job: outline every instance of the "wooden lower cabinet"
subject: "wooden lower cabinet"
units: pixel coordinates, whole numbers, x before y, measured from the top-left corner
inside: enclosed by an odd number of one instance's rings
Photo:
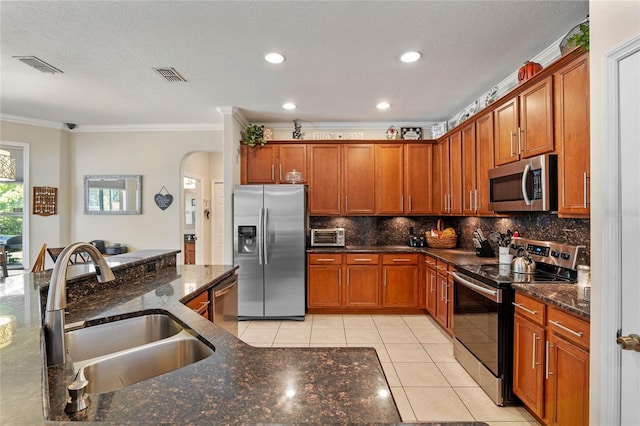
[[[453,285],[449,277],[447,265],[438,260],[436,268],[436,309],[435,320],[450,334],[452,334],[453,328]]]
[[[308,258],[308,307],[313,308],[318,307],[322,308],[331,307],[342,307],[342,255],[330,254],[310,254]]]
[[[555,307],[516,292],[514,326],[514,374],[513,391],[534,414],[547,425],[574,426],[589,425],[589,346],[590,334],[588,322]]]
[[[185,242],[184,245],[184,264],[187,265],[191,265],[196,263],[195,258],[196,251],[195,246],[195,242]]]
[[[383,282],[382,307],[407,307],[414,308],[418,306],[418,280],[419,276],[418,259],[418,254],[388,254],[383,256],[383,265],[382,269],[383,277]]]
[[[379,265],[378,254],[350,255],[346,255],[346,285],[344,303],[345,307],[357,307],[376,308],[380,305]]]
[[[425,256],[425,280],[426,302],[426,309],[429,314],[434,317],[436,316],[437,290],[437,285],[436,259],[429,256]]]
[[[210,311],[209,306],[210,306],[210,302],[208,294],[208,291],[204,291],[198,295],[194,298],[187,302],[186,305],[188,307],[200,315],[201,315],[211,321]]]

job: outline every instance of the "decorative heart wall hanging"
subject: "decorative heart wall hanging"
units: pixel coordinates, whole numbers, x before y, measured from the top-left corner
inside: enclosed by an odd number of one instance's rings
[[[154,195],[154,200],[156,204],[161,210],[165,210],[166,209],[171,205],[173,201],[173,197],[164,186],[163,186],[160,191],[160,192]],[[162,193],[163,189],[167,193],[165,194]]]

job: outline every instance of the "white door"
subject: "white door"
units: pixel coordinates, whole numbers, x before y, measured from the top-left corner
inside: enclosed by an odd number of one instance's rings
[[[640,50],[619,61],[620,95],[619,105],[620,111],[620,203],[621,213],[621,278],[622,282],[621,301],[621,334],[626,337],[631,334],[640,335],[640,285],[638,285],[638,266],[640,259],[638,246],[640,231],[640,153]],[[640,351],[621,350],[621,425],[637,425],[640,421],[638,414],[638,404],[640,392]]]
[[[212,197],[213,201],[212,205],[213,215],[212,231],[213,251],[213,264],[223,264],[224,258],[224,183],[220,182],[212,181]]]
[[[598,365],[592,380],[598,387],[599,399],[592,402],[592,413],[598,413],[598,418],[592,416],[591,424],[622,425],[638,425],[638,396],[640,392],[640,352],[622,349],[627,345],[617,344],[617,338],[640,334],[640,289],[637,270],[640,259],[637,238],[640,228],[640,109],[640,36],[608,53],[604,58],[602,168],[602,204],[593,208],[599,208],[602,220],[601,239],[601,262],[600,287],[598,293],[600,318],[592,318],[592,329],[596,320],[600,340],[591,344],[598,345]]]

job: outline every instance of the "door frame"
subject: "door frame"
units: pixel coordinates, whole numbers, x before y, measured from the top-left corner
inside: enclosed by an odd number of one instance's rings
[[[195,264],[199,265],[204,264],[204,250],[205,236],[203,231],[204,227],[204,214],[203,205],[204,195],[203,197],[204,180],[202,176],[188,172],[184,172],[182,178],[188,178],[196,181],[196,186],[195,190],[196,202],[195,233],[196,236],[195,245],[196,254],[195,259]],[[185,211],[184,183],[181,184],[181,219],[184,223]],[[181,235],[182,240],[184,241],[184,226],[182,226],[183,231]]]
[[[599,284],[595,291],[592,302],[600,316],[592,318],[591,325],[595,332],[591,336],[597,336],[593,343],[596,362],[591,364],[591,377],[597,378],[594,382],[600,391],[590,393],[599,395],[598,400],[592,401],[591,406],[592,420],[595,424],[621,424],[621,352],[616,343],[617,333],[621,326],[621,300],[623,288],[621,269],[621,218],[619,182],[620,161],[619,96],[619,63],[627,57],[640,51],[640,37],[635,37],[607,54],[603,57],[603,85],[602,150],[591,158],[602,156],[601,225],[600,230],[592,228],[592,233],[600,232],[601,250]]]

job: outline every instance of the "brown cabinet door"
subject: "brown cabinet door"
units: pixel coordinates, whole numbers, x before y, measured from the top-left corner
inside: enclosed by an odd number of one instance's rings
[[[202,292],[193,299],[186,303],[186,306],[209,320],[211,320],[209,313],[210,311],[209,306],[210,304],[207,290]]]
[[[341,146],[332,144],[308,145],[308,161],[309,205],[309,213],[313,215],[339,215],[341,212]]]
[[[450,184],[450,168],[449,137],[438,144],[438,152],[437,159],[439,162],[439,198],[438,205],[440,214],[448,214],[450,211],[450,197],[451,193]]]
[[[418,303],[418,265],[396,266],[388,266],[384,265],[382,269],[383,277],[383,292],[382,303],[384,307],[417,307]]]
[[[379,266],[349,265],[346,270],[347,277],[346,279],[345,306],[352,307],[361,307],[374,308],[379,306]]]
[[[246,149],[247,180],[246,184],[271,184],[276,182],[277,179],[275,167],[277,158],[278,145],[266,145],[261,147],[250,147]]]
[[[435,318],[436,314],[437,290],[437,277],[436,270],[427,266],[425,275],[426,279],[425,285],[426,287],[426,310],[431,316]]]
[[[513,392],[539,417],[543,418],[545,413],[544,406],[544,379],[545,331],[543,327],[535,324],[517,313],[514,318],[514,345]]]
[[[589,353],[579,348],[570,342],[550,333],[548,344],[549,348],[549,358],[547,388],[546,394],[548,410],[547,414],[548,424],[558,425],[581,426],[589,424]]]
[[[476,141],[475,122],[472,122],[461,129],[462,165],[462,196],[463,214],[468,215],[475,214],[476,208],[475,209],[476,179]]]
[[[376,214],[403,214],[404,210],[404,146],[399,144],[386,144],[375,146],[375,189],[375,210]]]
[[[474,197],[474,205],[477,215],[492,215],[493,213],[488,209],[489,197],[489,170],[494,167],[494,140],[493,117],[493,112],[489,112],[476,120],[476,147],[475,151],[476,177],[476,185]]]
[[[518,105],[517,98],[514,98],[494,110],[494,138],[495,148],[494,157],[496,166],[513,162],[519,160],[518,151]]]
[[[341,288],[342,280],[342,265],[322,266],[312,265],[308,267],[308,308],[325,307],[338,307],[342,306]]]
[[[185,242],[184,245],[184,264],[187,265],[192,265],[196,263],[195,258],[196,251],[195,248],[195,242]]]
[[[410,214],[429,214],[433,213],[432,169],[433,159],[433,145],[417,144],[405,144],[405,151],[404,159],[405,167],[405,188],[404,195],[405,213]]]
[[[373,144],[343,145],[343,168],[342,166],[343,178],[344,200],[342,210],[343,214],[351,215],[373,214],[375,210],[375,153]]]
[[[436,314],[435,319],[443,328],[447,329],[448,325],[448,281],[446,273],[438,270],[436,280]]]
[[[520,128],[520,145],[519,150],[521,158],[527,158],[554,151],[552,105],[553,107],[552,77],[548,77],[520,94],[519,98],[520,106],[519,120]]]
[[[461,133],[456,133],[449,138],[449,158],[450,162],[449,171],[450,186],[449,209],[449,214],[459,215],[462,214],[462,199],[463,195],[462,180],[462,137]]]
[[[589,76],[588,55],[584,55],[570,63],[554,74],[554,123],[559,164],[558,215],[568,217],[588,217],[590,213],[590,141]]]
[[[297,144],[293,145],[280,145],[278,154],[279,158],[278,165],[278,179],[280,183],[286,183],[286,174],[294,169],[302,174],[303,182],[304,183],[308,182],[307,171],[307,146],[304,144]]]

